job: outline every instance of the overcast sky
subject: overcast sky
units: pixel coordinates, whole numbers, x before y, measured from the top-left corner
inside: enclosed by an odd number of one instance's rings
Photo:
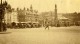
[[[39,11],[39,12],[50,11],[54,11],[54,7],[56,3],[58,7],[56,8],[58,8],[58,12],[61,13],[76,12],[74,11],[79,12],[80,12],[80,0],[5,0],[14,8],[18,8],[16,7],[22,8],[27,7],[25,8],[29,8],[29,7],[32,3],[33,8]]]

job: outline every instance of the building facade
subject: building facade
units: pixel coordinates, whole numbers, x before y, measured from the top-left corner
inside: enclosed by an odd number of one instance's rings
[[[17,10],[18,16],[18,22],[25,22],[25,18],[26,12],[25,10],[19,10],[18,12]]]
[[[37,22],[38,20],[38,14],[36,10],[33,10],[32,4],[29,9],[28,7],[26,11],[26,9],[20,10],[22,9],[18,10],[18,22]]]
[[[4,19],[5,19],[5,23],[7,24],[11,24],[13,22],[17,23],[18,21],[17,15],[17,11],[8,12],[6,11]]]

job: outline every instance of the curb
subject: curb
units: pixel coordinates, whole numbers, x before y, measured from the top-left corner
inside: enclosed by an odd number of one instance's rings
[[[12,32],[10,32],[0,32],[0,34],[8,34]]]

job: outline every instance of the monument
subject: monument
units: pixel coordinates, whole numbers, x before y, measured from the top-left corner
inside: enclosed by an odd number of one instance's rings
[[[54,22],[55,27],[58,27],[59,25],[57,13],[57,5],[55,3],[55,11]]]

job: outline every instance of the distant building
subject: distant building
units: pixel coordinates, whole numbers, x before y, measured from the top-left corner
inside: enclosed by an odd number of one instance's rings
[[[43,12],[39,15],[42,15],[40,17],[40,21],[43,26],[44,26],[46,21],[48,21],[51,25],[53,23],[54,17],[54,12],[50,11],[48,12]]]
[[[44,25],[46,21],[47,18],[47,21],[51,24],[49,25],[54,25],[55,23],[54,24],[55,13],[52,11],[48,11],[50,12],[45,12],[41,13],[41,24]],[[62,23],[66,22],[69,23],[67,22],[71,23],[72,21],[72,20],[64,16],[64,13],[57,13],[57,17],[58,23],[60,23],[61,26],[62,24]]]

